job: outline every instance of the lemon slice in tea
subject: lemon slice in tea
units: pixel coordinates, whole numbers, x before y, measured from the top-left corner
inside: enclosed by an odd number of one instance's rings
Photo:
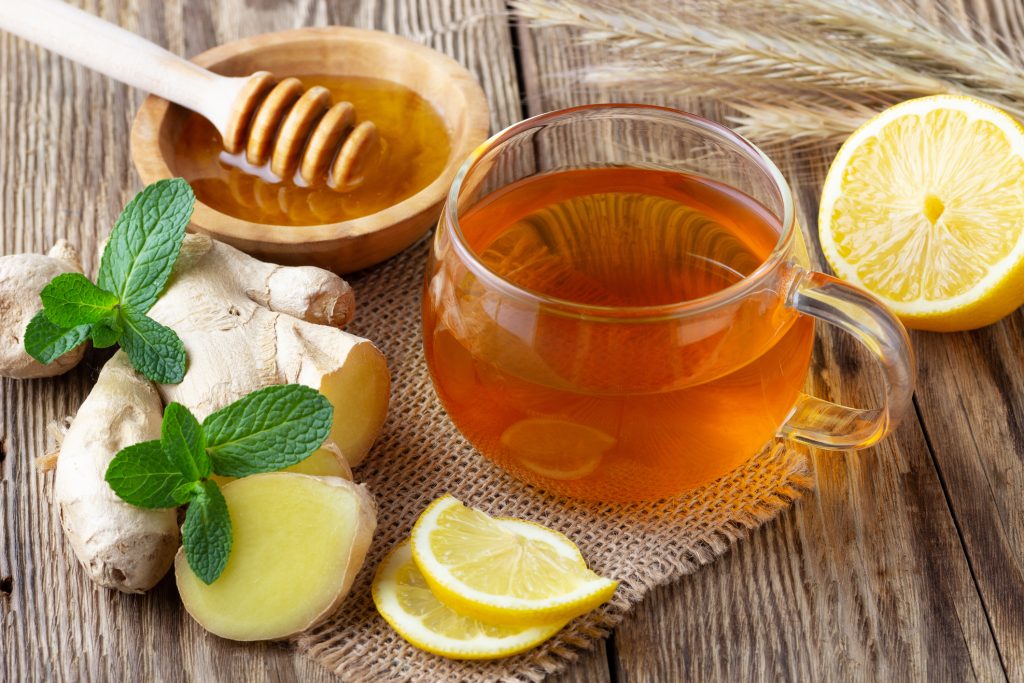
[[[528,418],[515,423],[503,432],[500,439],[503,446],[508,449],[515,461],[527,469],[550,479],[563,480],[579,479],[592,473],[599,465],[605,453],[615,445],[617,439],[593,427],[564,420],[548,418]]]

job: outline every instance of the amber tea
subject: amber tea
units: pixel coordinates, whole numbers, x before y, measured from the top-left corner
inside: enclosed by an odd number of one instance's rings
[[[715,122],[681,111],[649,105],[595,104],[546,113],[511,126],[477,149],[455,178],[432,244],[423,302],[424,345],[434,385],[455,424],[475,447],[505,470],[548,491],[597,500],[648,500],[675,495],[718,479],[729,488],[756,481],[764,466],[786,455],[790,445],[774,448],[777,439],[846,451],[870,446],[889,433],[911,401],[915,368],[907,334],[896,317],[870,295],[841,280],[810,270],[794,211],[792,194],[780,170],[751,143]],[[800,392],[810,360],[815,319],[851,334],[880,363],[884,401],[880,407],[847,407]],[[724,489],[709,489],[704,500],[712,500]],[[749,460],[741,472],[722,478]]]
[[[601,168],[553,172],[519,180],[486,197],[458,218],[466,244],[490,271],[541,301],[564,300],[569,308],[518,309],[467,274],[437,272],[425,298],[425,348],[437,390],[456,424],[486,455],[525,480],[571,496],[595,499],[655,499],[708,482],[737,467],[771,439],[796,403],[808,368],[814,321],[785,308],[777,293],[745,295],[715,315],[675,322],[670,311],[677,304],[695,305],[748,277],[764,262],[780,239],[780,221],[764,206],[738,190],[706,178],[676,172],[630,168]]]

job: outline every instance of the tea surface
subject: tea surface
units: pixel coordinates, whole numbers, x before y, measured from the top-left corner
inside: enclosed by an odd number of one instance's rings
[[[467,274],[445,296],[425,298],[426,352],[440,395],[459,428],[490,457],[532,483],[570,495],[598,499],[654,499],[711,481],[741,464],[772,437],[796,401],[809,363],[814,323],[782,307],[777,292],[754,295],[694,317],[629,320],[595,308],[581,315],[515,301]],[[561,171],[520,181],[488,197],[460,218],[460,227],[468,244],[493,273],[537,295],[598,307],[634,307],[678,304],[711,296],[750,275],[765,261],[780,238],[779,222],[765,207],[734,189],[693,175],[627,168]],[[443,290],[444,283],[434,282],[431,291]]]
[[[349,192],[337,192],[323,185],[302,188],[288,178],[275,183],[268,169],[264,169],[265,178],[244,171],[224,153],[220,135],[206,119],[193,112],[186,116],[179,136],[175,142],[172,170],[189,181],[200,201],[225,214],[256,223],[299,226],[337,222],[362,217],[384,209],[417,193],[436,179],[448,161],[450,146],[444,121],[429,103],[412,90],[393,82],[370,78],[304,75],[298,77],[306,88],[318,85],[329,89],[333,102],[350,101],[356,109],[357,121],[373,120],[382,138],[382,153],[378,162],[369,166],[362,184]]]
[[[461,220],[468,242],[493,272],[520,286],[540,294],[584,304],[617,307],[652,306],[685,302],[711,295],[749,275],[760,265],[779,239],[779,229],[771,213],[736,190],[687,175],[626,169],[596,169],[554,173],[506,188]]]

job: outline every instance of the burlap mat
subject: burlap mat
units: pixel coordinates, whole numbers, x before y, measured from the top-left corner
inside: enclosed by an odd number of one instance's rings
[[[368,557],[346,603],[332,619],[297,641],[299,648],[347,681],[536,681],[560,671],[607,634],[648,591],[710,563],[746,534],[781,512],[812,485],[806,453],[790,444],[776,444],[730,475],[683,497],[651,504],[596,504],[557,498],[512,479],[474,450],[451,424],[433,389],[421,348],[420,293],[429,241],[425,240],[386,263],[349,279],[357,291],[358,309],[351,331],[374,340],[388,359],[393,381],[390,414],[383,434],[363,465],[355,470],[355,480],[365,482],[378,500],[378,528]],[[622,582],[611,603],[574,621],[548,642],[526,654],[490,662],[460,662],[425,653],[404,642],[376,612],[369,592],[372,575],[385,553],[406,537],[419,513],[434,499],[447,492],[491,514],[521,517],[558,529],[577,543],[594,571]]]

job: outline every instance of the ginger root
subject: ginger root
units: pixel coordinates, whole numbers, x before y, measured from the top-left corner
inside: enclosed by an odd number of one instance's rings
[[[202,236],[188,235],[170,283],[148,315],[175,330],[185,345],[189,364],[183,381],[176,385],[154,385],[133,370],[123,351],[107,362],[98,381],[75,418],[63,442],[57,464],[55,502],[60,506],[62,522],[78,559],[98,584],[128,592],[141,592],[155,585],[170,567],[179,537],[175,510],[141,510],[119,500],[104,479],[108,463],[120,449],[137,442],[159,438],[163,406],[173,400],[185,405],[200,419],[257,389],[276,384],[299,383],[321,390],[335,408],[333,428],[325,447],[294,467],[296,471],[351,478],[350,466],[360,462],[378,435],[387,411],[390,380],[385,360],[371,342],[337,329],[351,318],[355,306],[352,290],[340,277],[318,268],[277,266],[256,260],[233,248]]]
[[[147,510],[133,506],[119,499],[104,479],[107,466],[120,449],[139,442],[159,438],[163,406],[154,385],[134,369],[124,352],[118,352],[104,366],[92,391],[81,406],[63,441],[57,462],[54,497],[66,535],[75,553],[92,580],[102,586],[128,592],[142,592],[154,586],[170,569],[179,540],[176,510]]]
[[[176,583],[186,610],[202,627],[221,637],[242,641],[281,639],[305,630],[327,619],[343,602],[367,552],[376,524],[375,504],[364,487],[338,478],[279,472],[249,476],[229,483],[222,489],[232,522],[233,545],[224,573],[211,584],[204,584],[191,570],[181,550],[175,560]]]
[[[337,329],[349,320],[355,307],[352,291],[340,277],[316,267],[279,267],[259,261],[230,246],[199,235],[187,235],[171,283],[150,311],[149,316],[174,330],[184,342],[189,364],[182,383],[157,387],[166,402],[176,401],[188,407],[199,419],[257,389],[276,384],[301,383],[321,391],[336,409],[330,438],[353,467],[361,461],[380,432],[387,411],[390,378],[384,358],[371,342]]]
[[[0,376],[23,379],[55,376],[67,372],[79,363],[85,351],[84,344],[46,365],[38,362],[27,353],[24,346],[24,333],[31,319],[42,307],[39,293],[53,278],[64,273],[73,272],[82,273],[82,266],[77,252],[66,240],[60,240],[46,255],[36,254],[21,254],[0,256]]]

